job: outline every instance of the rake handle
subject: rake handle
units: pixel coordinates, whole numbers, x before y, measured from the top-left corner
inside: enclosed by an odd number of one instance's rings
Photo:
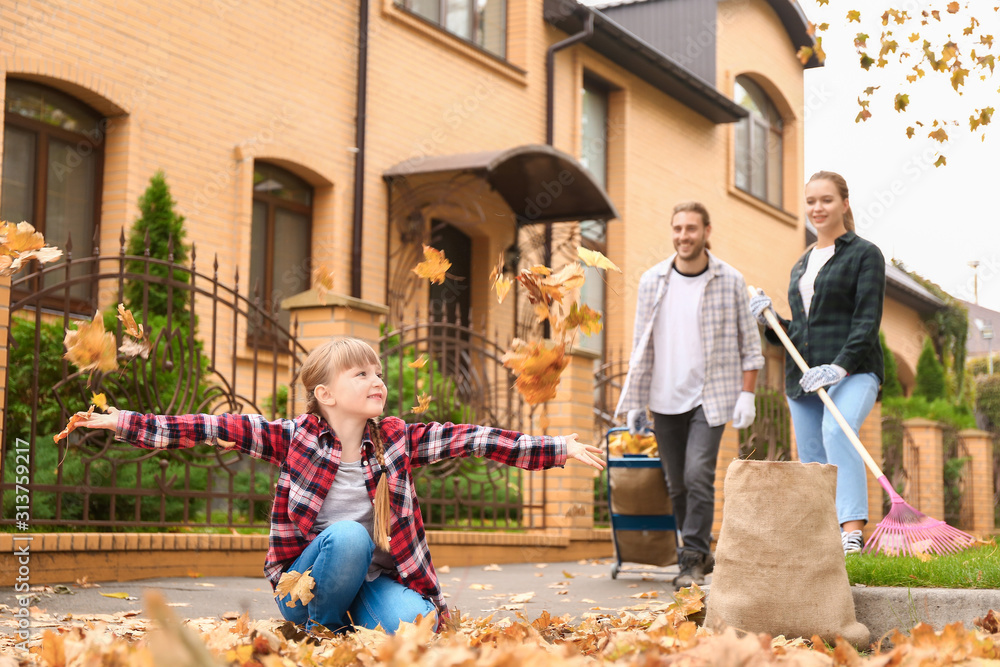
[[[885,476],[881,469],[868,452],[856,434],[837,407],[825,389],[821,387],[816,392],[834,418],[876,479],[884,478]],[[784,330],[772,309],[764,309],[763,315],[801,371],[805,372],[810,368]],[[751,297],[758,295],[755,288],[748,285],[748,292]]]

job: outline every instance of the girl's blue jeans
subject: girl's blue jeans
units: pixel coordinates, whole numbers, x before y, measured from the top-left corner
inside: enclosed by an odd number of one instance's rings
[[[305,549],[288,571],[303,572],[311,568],[310,576],[315,580],[312,600],[305,607],[297,600],[294,607],[287,607],[288,595],[276,599],[284,619],[310,629],[317,624],[334,631],[345,631],[355,626],[373,629],[379,625],[389,633],[394,633],[402,622],[413,622],[418,615],[426,616],[437,613],[434,604],[419,594],[385,575],[381,575],[372,582],[365,581],[375,546],[365,527],[355,521],[340,521],[323,530]]]
[[[836,506],[839,524],[854,520],[868,521],[868,499],[865,463],[817,394],[811,393],[795,399],[788,398],[800,462],[830,463],[837,467]],[[856,434],[873,406],[877,397],[879,384],[877,376],[871,372],[849,376],[827,388],[828,393]]]

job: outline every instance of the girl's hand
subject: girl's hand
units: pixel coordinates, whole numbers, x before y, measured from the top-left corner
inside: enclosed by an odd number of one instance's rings
[[[605,467],[605,461],[600,457],[603,452],[600,448],[584,444],[577,441],[577,433],[566,436],[567,458],[571,458],[602,471]]]
[[[77,427],[100,428],[115,431],[117,427],[119,409],[113,407],[109,407],[106,414],[99,414],[96,412],[86,419],[82,419],[77,423]]]

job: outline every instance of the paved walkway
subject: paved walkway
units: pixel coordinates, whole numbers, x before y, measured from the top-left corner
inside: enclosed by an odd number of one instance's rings
[[[673,588],[670,582],[677,573],[677,567],[647,570],[648,575],[624,571],[613,581],[610,576],[611,558],[602,560],[541,564],[511,564],[440,569],[439,577],[449,605],[468,615],[479,617],[495,614],[494,620],[521,612],[531,621],[545,610],[556,616],[570,615],[578,620],[586,613],[605,610],[616,611],[625,608],[643,608],[653,603],[670,601]],[[61,618],[68,613],[77,616],[134,611],[142,619],[143,595],[147,589],[159,589],[180,617],[203,618],[248,612],[253,619],[278,618],[279,612],[271,594],[271,587],[264,578],[196,578],[180,577],[118,583],[105,582],[96,587],[82,588],[74,584],[40,587],[32,604],[49,617]],[[12,588],[0,592],[0,603],[14,609],[18,603]],[[106,596],[113,593],[127,593],[128,600]]]

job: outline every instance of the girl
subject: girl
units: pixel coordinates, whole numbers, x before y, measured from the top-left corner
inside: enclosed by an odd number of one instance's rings
[[[114,430],[118,439],[143,448],[183,448],[207,441],[218,445],[222,440],[245,453],[280,466],[271,521],[269,546],[264,572],[274,587],[284,572],[310,572],[315,581],[311,602],[287,607],[289,596],[275,599],[285,619],[312,629],[316,624],[332,630],[346,630],[352,625],[395,632],[401,622],[413,622],[418,615],[447,615],[447,608],[431,560],[410,469],[450,457],[476,455],[534,471],[565,464],[570,457],[601,470],[600,449],[577,442],[576,435],[534,437],[494,428],[446,423],[407,424],[395,416],[377,420],[388,398],[377,353],[365,341],[343,337],[314,349],[303,363],[301,378],[307,393],[307,413],[296,418],[269,422],[259,415],[147,415],[112,409],[79,425]]]
[[[827,386],[830,396],[856,433],[874,405],[884,374],[883,356],[878,334],[882,315],[885,286],[885,261],[878,247],[856,235],[846,181],[837,173],[822,171],[813,175],[805,187],[807,216],[817,230],[817,242],[793,265],[788,293],[792,319],[778,318],[796,347],[811,367],[803,374],[789,357],[786,361],[786,393],[794,426],[800,461],[835,464],[838,468],[836,502],[845,554],[858,553],[862,547],[862,529],[869,518],[865,464],[814,391]],[[772,303],[762,292],[750,300],[750,309],[760,322],[766,324],[763,313]],[[768,340],[780,344],[774,333],[767,331]]]

